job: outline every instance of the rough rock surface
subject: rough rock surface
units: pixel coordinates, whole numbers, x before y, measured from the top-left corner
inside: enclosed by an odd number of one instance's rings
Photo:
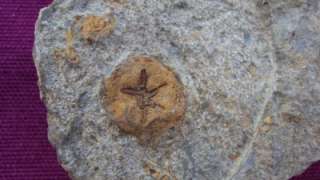
[[[320,159],[320,20],[320,1],[314,0],[127,0],[56,0],[53,4],[41,11],[36,27],[35,38],[34,59],[39,75],[39,85],[43,100],[48,108],[49,140],[57,150],[60,162],[73,179],[107,180],[132,179],[209,179],[226,180],[287,179],[303,170],[313,162]],[[157,147],[141,146],[135,137],[119,133],[118,127],[111,123],[111,115],[103,109],[102,92],[104,79],[110,76],[115,67],[133,55],[146,55],[156,57],[178,74],[187,92],[187,108],[184,120],[179,127],[170,130],[161,138]],[[96,20],[85,25],[81,24],[89,19]],[[94,26],[84,30],[87,25]]]

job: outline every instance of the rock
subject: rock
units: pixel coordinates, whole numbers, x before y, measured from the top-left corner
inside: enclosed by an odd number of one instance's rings
[[[319,55],[320,33],[320,19],[319,1],[311,0],[252,0],[248,1],[232,0],[131,0],[55,0],[49,7],[41,10],[35,32],[34,60],[38,73],[41,96],[48,110],[48,138],[56,149],[60,163],[73,180],[88,179],[93,180],[108,179],[206,179],[229,180],[266,179],[283,180],[302,172],[311,163],[320,159],[320,70]],[[124,64],[131,57],[152,57],[176,74],[183,89],[186,101],[185,112],[184,117],[163,128],[155,143],[139,143],[139,131],[130,134],[122,132],[123,128],[115,123],[116,119],[113,113],[106,108],[111,104],[104,100],[106,96],[106,79],[110,78],[120,64]],[[184,110],[184,105],[175,104]]]

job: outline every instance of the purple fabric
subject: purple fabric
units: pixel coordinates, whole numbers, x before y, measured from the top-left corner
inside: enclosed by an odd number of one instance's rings
[[[0,0],[0,180],[69,180],[67,175],[58,163],[55,151],[49,143],[47,139],[47,134],[46,111],[44,106],[41,102],[39,96],[39,91],[37,85],[37,77],[35,67],[32,60],[32,52],[35,21],[38,15],[39,9],[49,4],[52,0]]]
[[[55,151],[49,143],[47,139],[47,133],[46,110],[39,97],[39,91],[37,85],[37,80],[36,71],[32,59],[33,34],[35,22],[40,8],[49,4],[53,0],[0,0],[0,180],[65,180],[69,179],[66,173],[58,163]],[[303,174],[291,179],[294,180],[320,180],[320,161],[312,166]]]

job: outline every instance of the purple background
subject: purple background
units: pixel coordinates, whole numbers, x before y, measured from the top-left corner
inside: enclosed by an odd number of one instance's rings
[[[34,32],[34,25],[40,8],[48,5],[53,0],[0,0],[0,180],[69,180],[67,174],[58,163],[55,151],[49,143],[47,139],[47,133],[46,110],[39,97],[39,91],[37,85],[37,80],[36,71],[32,59],[32,51]],[[320,161],[312,166],[301,175],[291,179],[293,180],[320,180]]]

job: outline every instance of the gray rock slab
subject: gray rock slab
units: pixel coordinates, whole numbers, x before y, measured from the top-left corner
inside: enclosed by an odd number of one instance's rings
[[[158,179],[164,178],[184,180],[195,179],[226,180],[287,179],[301,172],[313,162],[320,159],[320,1],[312,0],[164,0],[55,0],[50,6],[41,10],[35,29],[34,60],[38,73],[41,96],[48,110],[48,138],[56,149],[60,163],[73,179],[81,180]],[[186,89],[188,102],[186,115],[181,126],[169,131],[161,138],[157,147],[141,146],[134,137],[122,134],[112,122],[112,117],[103,107],[103,80],[110,75],[117,65],[126,61],[130,56],[143,54],[156,57],[175,71],[179,76]],[[116,22],[111,35],[99,37],[96,41],[89,43],[82,38],[76,19],[80,17],[93,16],[104,16],[112,14]],[[71,63],[64,56],[57,58],[68,46],[66,35],[73,26],[72,49],[80,60],[77,64]]]

